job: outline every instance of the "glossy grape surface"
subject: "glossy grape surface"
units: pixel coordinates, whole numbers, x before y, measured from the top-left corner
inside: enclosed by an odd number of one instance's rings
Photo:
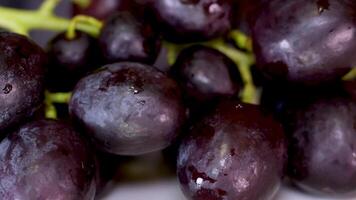
[[[1,131],[15,125],[33,115],[33,114],[41,105],[43,101],[44,91],[44,76],[46,60],[46,56],[43,50],[34,43],[25,37],[12,33],[4,32],[0,32],[0,131]]]
[[[341,97],[329,97],[327,98],[320,98],[305,106],[301,107],[295,112],[294,117],[289,124],[287,129],[290,136],[289,145],[289,174],[292,180],[302,188],[310,192],[333,194],[342,194],[351,192],[355,192],[356,182],[356,148],[356,103],[350,99]]]
[[[71,114],[92,136],[95,142],[99,148],[105,151],[121,155],[136,155],[150,152],[160,150],[168,146],[177,135],[185,120],[185,108],[183,105],[179,87],[174,81],[152,67],[136,63],[131,63],[125,62],[110,65],[82,79],[76,87],[69,105]]]
[[[101,51],[105,62],[110,64],[111,63],[122,61],[127,61],[140,62],[150,64],[154,63],[158,55],[161,46],[161,42],[159,34],[148,21],[139,19],[127,12],[122,13],[118,13],[114,15],[110,18],[106,22],[103,28],[99,37],[99,42]]]
[[[151,0],[148,6],[152,7],[153,13],[157,18],[159,22],[159,26],[161,29],[165,38],[171,41],[178,42],[194,42],[207,40],[224,35],[231,29],[232,11],[232,1],[230,0],[221,1],[203,0]]]
[[[352,0],[305,0],[295,1],[274,0],[270,1],[266,1],[256,15],[252,28],[254,47],[257,60],[257,65],[268,78],[276,80],[277,79],[300,84],[311,85],[315,85],[339,79],[353,67],[356,66],[356,57],[353,55],[356,50],[356,23],[354,19],[356,15],[356,2]]]
[[[36,200],[43,199],[78,200],[90,200],[94,199],[95,193],[95,161],[87,143],[69,126],[60,122],[44,120],[29,123],[12,133],[0,143],[0,193],[1,199],[12,200]]]
[[[98,67],[101,59],[98,49],[98,45],[95,39],[85,33],[77,31],[73,39],[69,39],[66,37],[66,33],[61,33],[51,40],[48,45],[48,54],[50,63],[48,67],[48,71],[47,81],[49,85],[50,90],[55,91],[60,91],[62,92],[71,91],[79,80],[81,78],[87,73],[92,70]]]
[[[198,45],[196,45],[183,50],[178,57],[177,61],[171,69],[171,73],[183,87],[188,97],[192,100],[200,102],[208,101],[218,97],[230,97],[237,94],[242,86],[242,82],[240,74],[236,65],[228,57],[216,50],[211,48]]]
[[[285,143],[282,126],[270,117],[263,115],[257,106],[244,104],[234,101],[224,101],[218,106],[216,111],[202,120],[191,129],[190,134],[183,142],[179,150],[178,163],[178,176],[183,191],[188,199],[197,200],[216,200],[224,199],[228,200],[259,199],[271,199],[277,191],[281,181],[282,170],[284,165]]]

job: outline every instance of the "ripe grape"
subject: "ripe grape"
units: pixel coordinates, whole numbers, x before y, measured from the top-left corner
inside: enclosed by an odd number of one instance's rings
[[[269,1],[265,1],[257,13],[251,26],[255,52],[257,60],[257,65],[268,78],[275,80],[282,80],[307,85],[318,85],[327,82],[339,79],[353,67],[356,66],[356,58],[353,53],[356,51],[356,38],[354,33],[356,29],[356,24],[354,18],[356,14],[356,2],[352,0],[346,0],[342,1],[334,0],[323,1],[317,0],[302,0],[296,1],[273,0]]]
[[[161,41],[159,35],[156,30],[154,30],[151,24],[146,20],[139,19],[127,12],[117,13],[107,20],[101,32],[99,39],[100,48],[105,62],[108,63],[112,63],[122,61],[127,61],[140,62],[149,64],[153,64],[157,57],[161,47]]]
[[[310,192],[330,194],[342,194],[351,192],[355,192],[356,182],[356,148],[356,102],[341,96],[322,97],[304,106],[300,106],[294,113],[294,117],[290,121],[287,129],[290,136],[289,145],[289,175],[294,182],[302,188]]]
[[[356,99],[356,80],[349,80],[351,81],[346,81],[343,83],[344,85],[345,90],[352,96],[352,98]]]
[[[231,199],[271,199],[276,192],[281,182],[281,178],[284,165],[285,148],[285,144],[282,126],[270,117],[263,115],[258,106],[244,104],[234,101],[223,101],[217,108],[215,112],[209,115],[191,129],[190,134],[183,142],[179,150],[178,163],[178,176],[183,191],[188,199],[200,200]]]
[[[106,66],[81,80],[76,87],[69,105],[71,116],[90,133],[98,147],[104,151],[120,155],[136,155],[150,152],[160,150],[166,147],[175,139],[185,120],[186,110],[182,103],[180,90],[177,84],[171,79],[151,66],[135,63],[124,62]]]
[[[68,39],[65,32],[59,34],[50,41],[48,45],[48,54],[50,63],[48,67],[49,71],[47,78],[48,85],[51,91],[59,91],[64,92],[71,91],[79,80],[83,76],[90,71],[94,69],[98,66],[100,62],[100,58],[97,44],[95,39],[83,32],[77,31],[74,38]]]
[[[2,199],[35,200],[41,199],[92,200],[95,195],[95,161],[87,143],[69,126],[61,122],[46,120],[41,120],[26,124],[16,131],[12,133],[0,143],[0,194]]]
[[[33,115],[43,102],[44,90],[44,75],[46,60],[45,52],[37,45],[25,37],[13,33],[5,32],[0,32],[0,130],[3,130],[13,126]]]
[[[185,94],[186,101],[192,110],[206,110],[207,107],[211,107],[219,98],[237,96],[239,91],[242,87],[242,80],[238,69],[234,62],[226,56],[218,51],[217,50],[199,45],[195,45],[183,50],[178,57],[176,62],[171,69],[170,73],[182,87]]]
[[[159,22],[159,26],[163,33],[164,37],[168,40],[176,42],[192,42],[208,40],[226,34],[231,29],[232,23],[231,24],[232,16],[232,0],[219,1],[203,0],[154,0],[148,4],[152,9],[153,13]]]

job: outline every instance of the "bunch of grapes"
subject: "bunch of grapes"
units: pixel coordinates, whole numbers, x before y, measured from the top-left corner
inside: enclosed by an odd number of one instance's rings
[[[73,17],[69,20],[53,13],[60,0],[45,0],[37,11],[0,7],[0,169],[0,198],[6,200],[40,200],[44,199],[91,200],[98,195],[106,178],[102,172],[107,155],[137,156],[170,148],[175,148],[169,156],[175,160],[178,179],[186,199],[199,200],[273,200],[281,184],[287,180],[306,192],[339,196],[356,193],[356,77],[355,73],[356,59],[356,2],[352,0],[252,0],[73,0]],[[31,40],[29,32],[36,29],[55,31],[55,35],[44,49]]]

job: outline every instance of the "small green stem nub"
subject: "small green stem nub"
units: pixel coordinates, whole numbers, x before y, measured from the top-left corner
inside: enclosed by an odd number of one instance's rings
[[[92,17],[83,15],[78,15],[74,17],[69,24],[67,31],[66,36],[68,39],[74,39],[75,37],[76,31],[78,27],[78,25],[83,24],[87,24],[85,25],[96,27],[100,31],[103,25],[100,21]]]
[[[72,2],[76,4],[82,8],[85,8],[89,6],[91,2],[91,0],[72,0]]]
[[[352,69],[346,76],[344,76],[343,80],[356,80],[356,68]]]

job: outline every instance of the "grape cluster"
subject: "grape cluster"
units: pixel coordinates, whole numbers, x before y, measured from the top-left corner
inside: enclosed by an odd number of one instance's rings
[[[356,78],[354,68],[356,64],[356,3],[352,0],[255,0],[251,1],[213,0],[102,0],[74,1],[72,19],[61,18],[52,13],[58,0],[46,0],[37,12],[0,7],[0,52],[0,197],[6,200],[36,200],[41,199],[92,200],[98,195],[118,163],[110,162],[113,156],[137,156],[159,151],[171,146],[169,157],[175,159],[178,179],[186,199],[199,200],[242,200],[273,199],[285,178],[305,192],[330,195],[349,195],[356,191]],[[43,50],[27,35],[29,31],[37,28],[58,31]],[[163,72],[156,63],[168,62],[172,67]]]

